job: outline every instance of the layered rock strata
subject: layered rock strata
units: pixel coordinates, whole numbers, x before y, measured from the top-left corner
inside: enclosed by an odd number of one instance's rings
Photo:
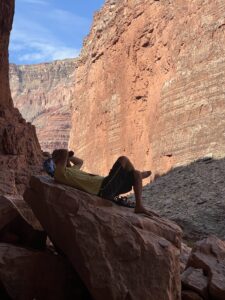
[[[94,299],[166,299],[180,299],[180,270],[179,259],[181,239],[181,231],[179,227],[170,221],[156,217],[151,218],[134,214],[132,210],[117,206],[108,201],[65,186],[55,184],[53,180],[45,177],[32,177],[29,188],[25,194],[25,200],[31,207],[41,223],[48,233],[55,245],[62,250],[69,259],[89,290]]]
[[[79,155],[83,157],[87,164],[86,168],[92,172],[105,173],[119,155],[125,154],[135,161],[139,169],[152,167],[153,172],[165,172],[174,165],[185,164],[208,153],[221,157],[225,155],[224,127],[225,113],[223,84],[224,80],[224,16],[225,8],[223,0],[165,1],[146,0],[142,1],[126,0],[108,0],[101,11],[95,15],[94,23],[91,31],[85,42],[78,64],[75,82],[75,94],[76,100],[73,106],[72,127],[69,145]]]
[[[35,126],[37,131],[37,135],[43,150],[50,152],[56,148],[67,148],[68,144],[70,128],[71,128],[71,101],[73,93],[74,78],[72,75],[76,68],[76,59],[68,59],[61,61],[55,61],[51,63],[32,65],[10,65],[10,83],[14,105],[18,108],[24,118]]]

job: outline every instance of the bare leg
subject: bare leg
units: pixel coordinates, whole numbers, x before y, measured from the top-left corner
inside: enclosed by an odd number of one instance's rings
[[[145,209],[143,205],[142,204],[142,179],[145,178],[149,177],[151,175],[151,171],[139,172],[141,171],[136,170],[131,162],[127,157],[123,156],[118,159],[120,162],[123,168],[128,171],[133,171],[134,173],[134,185],[133,185],[135,196],[136,205],[135,209],[135,213],[143,213],[150,216],[156,215],[158,215]]]
[[[133,189],[134,187],[135,198],[136,202],[135,213],[144,213],[148,215],[152,216],[151,212],[147,211],[142,204],[142,173],[140,171],[134,170],[134,184]]]
[[[134,167],[130,160],[126,157],[125,156],[121,156],[118,160],[119,160],[124,169],[128,171],[132,171],[136,169]],[[151,174],[151,171],[143,171],[142,173],[141,171],[142,179],[148,178]]]

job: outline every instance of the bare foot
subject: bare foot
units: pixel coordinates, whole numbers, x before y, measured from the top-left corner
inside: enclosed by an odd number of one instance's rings
[[[149,171],[143,171],[142,173],[141,171],[142,179],[148,178],[151,174],[153,172]]]
[[[142,213],[144,214],[153,217],[151,216],[155,216],[159,217],[159,215],[153,212],[146,209],[142,206],[140,207],[135,207],[135,213],[140,214],[138,213]]]

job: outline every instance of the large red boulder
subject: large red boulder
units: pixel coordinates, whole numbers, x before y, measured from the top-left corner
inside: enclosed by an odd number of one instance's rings
[[[48,252],[43,252],[31,250],[7,244],[1,243],[0,246],[0,297],[4,292],[4,296],[9,295],[7,299],[24,300],[30,300],[34,299],[41,300],[62,300],[69,299],[67,300],[82,299],[81,297],[75,297],[81,295],[82,295],[82,284],[79,288],[79,282],[70,266],[62,258],[57,255],[54,255]]]
[[[0,242],[15,243],[38,249],[45,249],[46,245],[46,240],[47,236],[42,227],[27,204],[23,199],[22,196],[16,195],[9,195],[5,196],[0,196]]]
[[[205,299],[208,299],[208,279],[206,275],[205,277],[203,270],[201,269],[197,269],[190,267],[183,272],[183,273],[181,277],[182,283],[183,288],[189,289],[194,291]]]
[[[214,300],[225,300],[225,242],[221,240],[214,236],[209,236],[209,237],[197,243],[193,249],[188,262],[187,266],[195,268],[201,268],[207,276],[209,281],[208,286],[210,297]]]
[[[69,259],[87,287],[94,299],[102,300],[125,299],[146,299],[151,300],[162,299],[167,300],[171,299],[180,300],[180,266],[179,261],[181,241],[181,229],[175,224],[165,219],[134,214],[133,210],[115,205],[108,201],[72,188],[55,184],[54,180],[43,177],[32,177],[29,188],[25,193],[25,199],[28,203],[54,243]]]

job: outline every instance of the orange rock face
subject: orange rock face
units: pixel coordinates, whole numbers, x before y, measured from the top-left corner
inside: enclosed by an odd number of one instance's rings
[[[35,125],[37,131],[37,135],[43,150],[52,152],[55,148],[68,148],[69,133],[71,126],[71,101],[73,92],[74,79],[72,75],[76,67],[76,60],[69,59],[62,61],[56,61],[52,63],[48,63],[35,65],[25,66],[10,65],[10,84],[12,93],[12,97],[15,105],[20,111],[23,117],[28,121]]]
[[[100,12],[96,15],[92,29],[84,44],[76,73],[74,97],[75,97],[69,146],[86,161],[86,168],[92,172],[105,173],[119,155],[127,155],[136,162],[137,167],[141,169],[150,167],[156,172],[165,172],[174,165],[183,164],[209,153],[219,158],[225,154],[224,128],[225,112],[223,83],[224,79],[224,12],[225,8],[223,0],[208,1],[198,0],[155,1],[151,0],[139,1],[129,0],[113,1],[108,1]]]

